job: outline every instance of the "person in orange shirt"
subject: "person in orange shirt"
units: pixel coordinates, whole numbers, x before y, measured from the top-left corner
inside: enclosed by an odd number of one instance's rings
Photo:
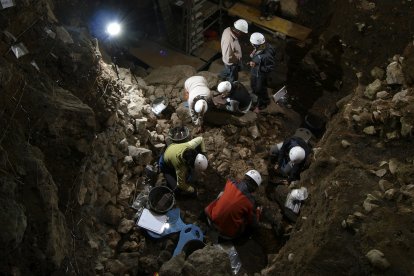
[[[232,179],[228,179],[224,188],[224,191],[220,193],[219,197],[208,205],[204,210],[209,225],[217,231],[222,239],[234,239],[240,237],[245,231],[249,227],[257,225],[259,217],[261,213],[261,207],[257,207],[253,194],[261,184],[262,180],[260,173],[255,170],[249,170],[245,175],[243,181],[237,181]]]

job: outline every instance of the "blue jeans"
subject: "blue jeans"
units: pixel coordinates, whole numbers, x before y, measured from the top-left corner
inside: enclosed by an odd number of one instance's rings
[[[270,104],[270,101],[267,90],[267,82],[266,77],[265,75],[261,75],[257,76],[253,75],[251,77],[251,87],[254,94],[257,95],[258,99],[258,104],[259,108],[261,107],[265,107]]]
[[[174,191],[176,189],[177,185],[177,177],[176,173],[175,168],[170,166],[164,161],[163,154],[160,157],[158,162],[160,170],[164,175],[168,187]],[[187,182],[191,182],[192,180],[192,171],[190,170],[187,177]]]
[[[240,67],[240,66],[236,64],[230,65],[226,65],[225,63],[224,68],[219,74],[220,79],[224,79],[230,82],[233,82],[238,80],[238,74]]]

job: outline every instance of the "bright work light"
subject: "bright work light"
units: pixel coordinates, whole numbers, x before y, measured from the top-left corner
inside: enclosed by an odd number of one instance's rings
[[[121,31],[121,26],[120,24],[116,22],[112,22],[107,25],[106,32],[111,36],[117,36]]]

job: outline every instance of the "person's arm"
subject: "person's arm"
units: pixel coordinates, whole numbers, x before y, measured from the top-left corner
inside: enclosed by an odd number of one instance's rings
[[[199,145],[202,153],[206,153],[205,143],[204,142],[203,137],[199,136],[200,137],[197,137],[188,142],[187,142],[189,147],[193,149],[196,149]]]
[[[284,159],[286,155],[290,145],[290,141],[289,140],[285,140],[279,152],[278,159],[277,163],[278,163],[279,167],[283,162],[283,158]]]
[[[192,121],[194,125],[198,126],[200,122],[199,123],[199,119],[198,121],[199,117],[197,113],[192,109],[194,108],[190,108],[190,116]]]
[[[181,164],[176,168],[177,182],[177,187],[180,189],[185,190],[190,186],[187,182],[186,180],[187,178],[187,167],[184,165],[186,164]]]
[[[299,180],[300,176],[300,174],[302,170],[304,163],[303,161],[302,163],[293,165],[293,166],[288,176],[288,180],[289,182],[297,180]]]
[[[260,68],[260,71],[264,73],[268,73],[274,71],[275,69],[275,61],[274,57],[269,55],[267,56],[263,59],[262,60]]]
[[[239,107],[239,102],[235,100],[231,100],[231,98],[228,105],[226,105],[226,109],[232,112],[240,112]]]
[[[252,205],[248,208],[247,219],[247,224],[252,226],[255,227],[258,225],[262,209],[261,208],[256,206],[256,204],[253,205]]]

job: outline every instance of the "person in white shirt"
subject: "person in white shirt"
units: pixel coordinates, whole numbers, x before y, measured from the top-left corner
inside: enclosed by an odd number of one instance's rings
[[[208,87],[206,79],[202,76],[192,76],[185,81],[184,86],[185,97],[188,101],[189,108],[190,114],[193,124],[199,127],[197,131],[198,133],[204,131],[203,126],[203,119],[204,115],[208,109],[208,103],[211,99],[211,92]]]
[[[223,80],[233,82],[238,80],[238,74],[240,67],[242,57],[242,53],[240,44],[238,39],[243,33],[246,34],[248,33],[248,24],[244,19],[239,19],[234,23],[234,27],[229,27],[224,30],[221,37],[221,44],[222,58],[224,65],[224,69],[220,72],[219,77]]]

